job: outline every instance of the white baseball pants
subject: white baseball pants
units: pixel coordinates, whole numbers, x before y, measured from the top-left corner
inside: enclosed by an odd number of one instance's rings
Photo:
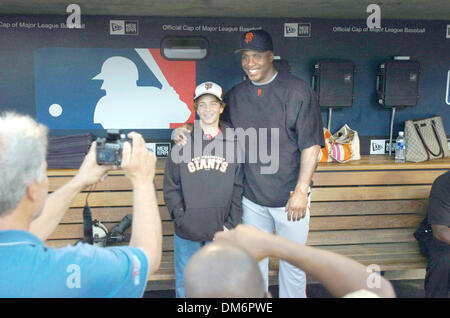
[[[299,221],[288,221],[285,207],[279,207],[275,208],[262,206],[255,203],[243,197],[243,223],[253,226],[265,232],[271,233],[275,230],[276,234],[287,238],[301,244],[306,244],[309,230],[310,210],[311,197],[309,192],[308,199],[308,204],[306,216]],[[284,261],[280,260],[279,269],[279,298],[306,298],[306,275],[304,271]],[[265,282],[266,291],[268,291],[268,257],[259,262],[259,266]]]

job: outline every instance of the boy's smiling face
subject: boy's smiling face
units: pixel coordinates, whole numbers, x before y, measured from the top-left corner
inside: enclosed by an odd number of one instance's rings
[[[201,123],[210,126],[216,126],[218,127],[220,115],[223,112],[224,108],[221,103],[219,99],[213,95],[209,94],[206,94],[199,97],[197,101],[197,107],[196,111],[199,116]]]

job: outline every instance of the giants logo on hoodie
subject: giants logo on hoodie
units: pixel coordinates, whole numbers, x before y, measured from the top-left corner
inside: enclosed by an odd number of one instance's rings
[[[200,156],[202,157],[193,158],[187,165],[188,169],[190,173],[193,173],[200,170],[217,170],[223,173],[225,173],[227,169],[228,165],[228,161],[227,163],[224,158],[215,156]]]

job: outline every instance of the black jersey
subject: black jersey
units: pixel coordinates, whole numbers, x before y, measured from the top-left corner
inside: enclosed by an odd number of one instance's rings
[[[436,225],[442,225],[450,227],[450,170],[444,174],[438,177],[434,182],[431,190],[429,199],[428,216],[428,220],[429,224]]]
[[[254,140],[254,136],[246,139],[245,147],[244,182],[244,196],[256,203],[264,206],[275,207],[285,206],[289,198],[289,192],[295,189],[299,175],[301,151],[314,145],[324,147],[323,126],[322,118],[315,94],[308,84],[288,73],[278,73],[274,80],[264,85],[256,85],[249,81],[242,82],[229,91],[225,97],[227,105],[221,118],[231,124],[235,129],[240,128],[247,132],[248,137],[252,135],[252,131],[256,131],[257,141]],[[265,142],[267,145],[268,153],[272,155],[269,163],[262,147]],[[279,165],[276,171],[267,168],[275,164]],[[278,154],[274,155],[278,147]],[[256,144],[258,149],[255,155]],[[279,160],[274,164],[273,160]]]

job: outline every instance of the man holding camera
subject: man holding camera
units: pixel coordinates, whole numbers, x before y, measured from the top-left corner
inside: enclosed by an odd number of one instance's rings
[[[161,224],[153,182],[156,159],[145,147],[145,142],[141,135],[133,132],[128,135],[134,145],[124,142],[121,167],[132,183],[134,193],[133,222],[130,246],[102,248],[83,243],[58,249],[46,247],[43,242],[49,237],[61,220],[75,196],[87,186],[98,182],[113,166],[99,166],[96,161],[96,144],[93,143],[76,176],[60,189],[48,195],[49,184],[46,172],[47,128],[27,116],[9,113],[0,115],[0,297],[142,297],[148,277],[158,270],[161,258]]]

